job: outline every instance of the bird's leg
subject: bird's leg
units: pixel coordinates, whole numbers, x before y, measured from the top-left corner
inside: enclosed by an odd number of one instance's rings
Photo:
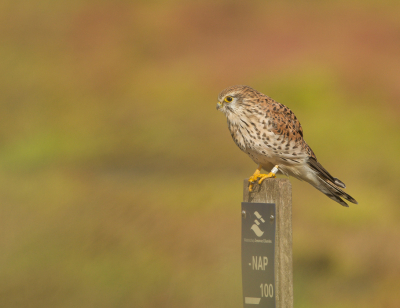
[[[249,187],[249,189],[250,193],[253,189],[253,186],[256,181],[258,180],[258,184],[260,184],[267,178],[275,178],[278,171],[278,165],[277,165],[273,168],[269,174],[262,174],[260,173],[262,168],[260,164],[257,169],[252,176],[248,180],[250,184]]]

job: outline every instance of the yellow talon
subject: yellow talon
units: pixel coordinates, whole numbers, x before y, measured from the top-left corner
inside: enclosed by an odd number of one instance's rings
[[[276,177],[275,173],[271,172],[268,174],[266,174],[262,175],[262,176],[258,182],[258,184],[260,184],[267,178],[276,178]]]
[[[253,188],[253,183],[250,183],[249,188],[249,192],[252,192]]]
[[[278,170],[278,166],[275,166],[271,171],[269,174],[261,174],[260,172],[262,168],[260,164],[257,169],[254,173],[249,179],[249,191],[251,192],[253,189],[254,184],[258,179],[258,183],[259,185],[267,178],[276,178],[276,173]]]

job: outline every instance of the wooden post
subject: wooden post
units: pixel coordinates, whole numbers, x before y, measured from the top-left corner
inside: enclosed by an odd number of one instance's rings
[[[276,224],[275,247],[275,262],[276,308],[293,308],[293,277],[292,254],[292,194],[290,181],[287,179],[275,178],[277,179],[265,179],[261,185],[254,185],[253,191],[249,192],[249,185],[248,180],[244,180],[243,198],[243,202],[276,203]]]

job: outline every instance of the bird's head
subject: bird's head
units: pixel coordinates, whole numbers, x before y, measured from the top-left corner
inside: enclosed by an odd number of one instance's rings
[[[220,93],[218,97],[218,102],[216,108],[227,116],[232,113],[236,114],[244,107],[243,103],[257,95],[257,91],[247,86],[241,85],[231,86],[231,87],[227,88]]]

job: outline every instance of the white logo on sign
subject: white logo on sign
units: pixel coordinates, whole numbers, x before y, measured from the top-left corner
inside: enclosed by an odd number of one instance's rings
[[[251,230],[253,230],[255,234],[259,237],[260,237],[265,233],[259,228],[260,222],[265,223],[265,221],[260,214],[256,211],[255,210],[254,214],[257,218],[256,220],[255,218],[255,223],[252,225]]]

